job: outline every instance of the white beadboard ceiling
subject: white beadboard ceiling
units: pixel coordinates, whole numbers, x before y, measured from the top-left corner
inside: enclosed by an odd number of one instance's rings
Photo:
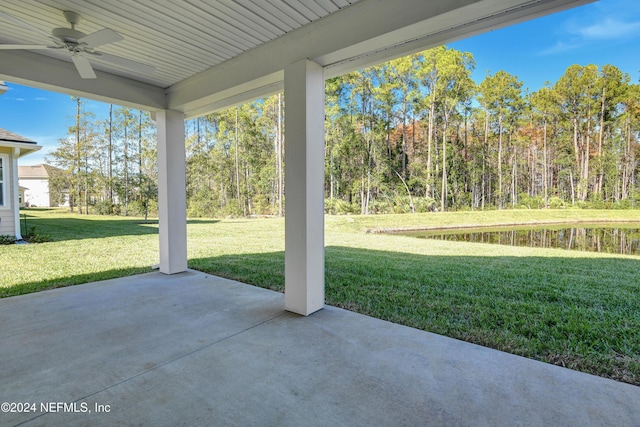
[[[104,28],[113,29],[123,36],[125,40],[99,47],[99,51],[137,61],[155,67],[155,73],[134,72],[96,60],[91,62],[99,77],[94,80],[83,80],[78,77],[67,53],[56,49],[24,51],[0,50],[0,79],[152,110],[167,108],[184,111],[187,116],[197,115],[281,90],[284,66],[306,57],[325,66],[327,75],[334,75],[504,25],[586,3],[592,0],[0,0],[0,10],[47,33],[56,27],[68,27],[62,11],[74,11],[83,17],[75,29],[88,34]],[[0,44],[46,44],[50,41],[42,34],[0,17]]]
[[[80,14],[82,18],[76,29],[88,34],[106,27],[114,30],[124,36],[123,41],[101,47],[100,51],[135,60],[156,67],[154,75],[140,75],[131,77],[161,87],[167,87],[204,70],[346,7],[358,0],[262,0],[258,1],[238,0],[120,0],[3,0],[0,4],[0,10],[47,32],[56,27],[69,27],[61,11],[69,10]],[[49,42],[42,35],[0,18],[0,44],[41,44]],[[37,53],[68,60],[67,52],[51,49]],[[95,68],[114,72],[127,76],[127,70],[114,68],[96,61]]]

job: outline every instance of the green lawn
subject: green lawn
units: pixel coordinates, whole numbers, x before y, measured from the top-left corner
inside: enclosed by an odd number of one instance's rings
[[[16,295],[53,288],[151,271],[151,265],[157,263],[159,258],[158,247],[157,224],[143,224],[141,219],[127,219],[119,217],[89,216],[72,215],[60,210],[26,210],[28,228],[35,227],[36,233],[51,236],[52,242],[24,245],[0,246],[0,297]]]
[[[640,211],[553,210],[549,211],[500,211],[371,216],[326,216],[326,303],[391,321],[634,384],[640,385],[640,257],[611,255],[431,240],[368,232],[382,229],[537,222],[640,220]],[[0,246],[0,295],[5,296],[147,271],[158,259],[157,225],[142,224],[140,219],[71,215],[55,211],[27,211],[30,226],[55,239],[50,243],[27,245]],[[284,220],[279,218],[189,220],[189,267],[279,291],[284,288]]]

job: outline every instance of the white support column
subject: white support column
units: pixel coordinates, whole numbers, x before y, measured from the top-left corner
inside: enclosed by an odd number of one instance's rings
[[[286,194],[285,241],[285,308],[289,311],[297,313],[305,316],[323,308],[324,304],[324,89],[323,67],[308,60],[303,60],[285,67],[284,73],[285,105],[285,190]]]
[[[20,219],[19,194],[19,178],[18,159],[20,156],[20,148],[14,147],[13,152],[11,165],[12,177],[12,186],[11,190],[12,196],[12,201],[14,212],[14,216],[15,236],[17,240],[22,240],[21,232]],[[25,234],[26,232],[29,230],[25,230]]]
[[[186,205],[186,160],[184,134],[184,113],[170,110],[156,112],[158,172],[158,205],[160,252],[160,272],[167,274],[172,274],[186,271],[187,267]]]

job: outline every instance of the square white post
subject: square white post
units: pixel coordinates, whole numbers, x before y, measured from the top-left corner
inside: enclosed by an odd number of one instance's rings
[[[186,161],[184,131],[184,113],[170,110],[164,110],[156,113],[157,139],[158,185],[158,203],[160,254],[160,272],[167,274],[172,274],[186,271],[187,267],[186,201]]]
[[[323,308],[324,304],[324,87],[323,67],[308,60],[302,60],[286,67],[284,71],[285,111],[285,203],[286,209],[285,226],[285,309],[305,316]]]

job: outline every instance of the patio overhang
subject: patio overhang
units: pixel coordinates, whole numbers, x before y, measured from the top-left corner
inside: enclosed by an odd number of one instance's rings
[[[139,75],[96,69],[97,79],[84,80],[78,78],[73,64],[66,58],[36,53],[41,51],[0,50],[0,78],[7,81],[152,111],[166,109],[184,112],[187,118],[198,116],[283,90],[284,68],[288,65],[304,59],[312,60],[325,68],[325,77],[329,78],[452,41],[591,2],[596,0],[466,0],[444,1],[402,0],[384,2],[373,0],[338,1],[350,5],[237,55],[184,78],[169,80],[170,84],[144,82]],[[114,2],[106,1],[87,10],[94,22],[101,23],[101,16],[115,13],[119,6]],[[38,6],[15,1],[32,13],[33,25],[38,19]],[[73,9],[64,1],[54,1],[50,6],[62,10]],[[5,31],[0,30],[0,42],[9,42],[11,29],[10,25]],[[186,51],[172,58],[188,57],[190,52]],[[119,16],[124,24],[129,20],[126,16]],[[149,25],[153,25],[153,18],[149,16]]]
[[[186,269],[186,229],[184,225],[184,165],[171,169],[179,162],[184,163],[184,124],[176,118],[190,118],[278,92],[288,86],[303,90],[306,96],[287,96],[287,110],[302,112],[302,124],[285,123],[288,147],[295,152],[296,165],[286,164],[287,182],[300,182],[301,187],[288,195],[287,223],[319,226],[317,209],[322,210],[323,196],[321,174],[322,156],[309,155],[322,140],[320,118],[323,88],[323,78],[331,77],[489,30],[588,3],[593,0],[458,0],[436,1],[414,0],[317,0],[285,2],[205,2],[198,0],[181,3],[162,1],[146,6],[109,0],[91,3],[54,0],[44,4],[20,0],[6,0],[0,10],[44,32],[60,25],[60,11],[71,9],[82,14],[92,32],[110,26],[124,35],[124,40],[103,50],[154,66],[157,71],[152,75],[99,63],[94,64],[97,79],[81,80],[66,52],[55,50],[21,51],[0,49],[0,79],[45,89],[156,112],[162,117],[158,131],[159,150],[165,157],[159,158],[160,190],[161,272],[176,273]],[[291,303],[297,313],[307,314],[322,306],[305,299],[310,295],[321,295],[323,256],[319,234],[311,231],[302,238],[287,240],[287,287],[306,300]],[[4,21],[0,27],[0,43],[35,43],[40,40],[21,25]]]

